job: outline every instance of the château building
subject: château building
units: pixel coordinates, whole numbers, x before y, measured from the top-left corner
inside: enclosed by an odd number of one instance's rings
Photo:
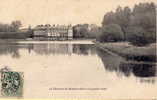
[[[38,25],[33,29],[33,33],[34,39],[41,40],[45,39],[50,40],[69,40],[73,39],[73,30],[71,25],[66,26],[64,25],[54,25],[52,26],[48,24],[44,25]]]

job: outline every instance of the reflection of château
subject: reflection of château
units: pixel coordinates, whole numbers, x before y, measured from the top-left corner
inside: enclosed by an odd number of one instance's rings
[[[40,40],[44,39],[53,40],[71,40],[73,37],[73,33],[72,26],[70,25],[67,26],[63,25],[54,25],[52,26],[48,24],[46,25],[38,25],[34,28],[33,33],[35,39],[39,39]]]
[[[51,54],[56,55],[60,54],[67,55],[77,54],[78,55],[91,55],[95,53],[95,49],[91,47],[90,48],[88,44],[86,45],[76,44],[78,45],[72,44],[34,44],[33,47],[33,51],[37,53],[37,54],[44,55],[49,55]]]
[[[21,49],[27,49],[28,51],[28,53],[34,52],[39,55],[52,55],[50,54],[55,55],[73,55],[71,54],[82,55],[86,56],[89,55],[93,55],[97,52],[95,52],[95,48],[88,44],[54,44],[49,43],[47,44],[22,44],[14,45],[8,44],[4,45],[0,45],[0,56],[3,55],[10,55],[14,58],[19,58],[21,54],[20,53]]]
[[[61,54],[71,55],[73,52],[73,45],[71,44],[37,44],[33,45],[33,51],[34,51],[39,54],[42,55],[48,55],[52,54],[56,55]]]

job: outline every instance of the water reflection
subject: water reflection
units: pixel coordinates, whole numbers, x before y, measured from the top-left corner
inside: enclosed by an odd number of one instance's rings
[[[71,55],[73,51],[72,50],[73,46],[69,44],[34,44],[33,47],[33,51],[40,55],[48,55],[52,54],[57,55],[55,54],[59,55],[57,54]]]
[[[135,76],[142,77],[151,77],[156,76],[156,64],[151,63],[145,64],[147,63],[143,63],[129,62],[131,63],[127,62],[122,62],[124,63],[121,63],[119,67],[120,67],[120,70],[124,73],[126,74],[124,75],[128,75],[128,73],[132,72]]]
[[[7,44],[3,45],[0,45],[0,55],[6,55],[10,54],[13,58],[19,58],[20,56],[19,51],[19,47],[15,45]]]
[[[21,56],[19,51],[21,50],[19,49],[27,49],[29,53],[30,53],[33,48],[33,44],[28,44],[30,45],[26,44],[0,44],[0,55],[11,55],[13,59],[14,58],[20,58]]]
[[[51,55],[49,54],[58,55],[70,55],[74,54],[81,55],[91,55],[96,54],[95,52],[95,48],[90,44],[52,44],[46,43],[48,44],[42,43],[44,44],[1,44],[0,47],[0,55],[8,55],[8,54],[12,56],[14,58],[20,58],[21,54],[20,56],[19,50],[24,49],[28,50],[29,53],[33,52],[32,51],[38,54],[39,55]]]
[[[141,78],[140,81],[141,82],[155,83],[155,79],[151,77],[155,77],[157,75],[156,72],[156,64],[152,62],[146,62],[142,61],[129,60],[123,57],[121,57],[115,54],[96,48],[95,47],[93,44],[64,44],[46,43],[48,44],[42,43],[44,44],[1,44],[0,47],[0,55],[10,55],[14,60],[14,58],[19,59],[23,56],[22,52],[19,51],[24,50],[28,51],[28,55],[30,54],[31,56],[31,52],[33,52],[40,56],[41,55],[64,55],[73,56],[73,54],[77,55],[89,56],[89,55],[96,59],[97,59],[95,55],[98,55],[98,58],[101,59],[102,62],[106,71],[112,72],[116,72],[118,75],[123,76],[129,77],[129,76],[133,75],[136,77]],[[83,56],[79,56],[81,57]],[[87,61],[86,63],[88,63]]]
[[[105,70],[107,70],[111,72],[115,72],[119,75],[123,75],[127,77],[130,77],[128,76],[133,75],[137,77],[144,78],[148,78],[155,77],[157,75],[156,72],[157,72],[156,69],[156,64],[154,63],[143,62],[133,61],[128,61],[128,59],[126,59],[117,55],[111,53],[100,49],[98,47],[97,50],[98,55],[101,59],[104,65]],[[153,82],[156,81],[151,79],[146,81],[142,80],[140,81],[142,82],[150,82],[155,83]]]
[[[92,44],[85,44],[87,45],[81,44],[73,44],[73,53],[81,55],[87,55],[91,54],[92,55],[96,53],[95,48]]]

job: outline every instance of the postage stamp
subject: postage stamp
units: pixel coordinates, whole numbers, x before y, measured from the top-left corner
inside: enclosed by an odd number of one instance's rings
[[[23,73],[21,72],[5,71],[1,72],[1,96],[6,97],[22,97],[23,95],[23,80],[24,82],[23,77]]]

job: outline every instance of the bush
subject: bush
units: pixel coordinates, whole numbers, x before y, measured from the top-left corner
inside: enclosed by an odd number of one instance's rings
[[[156,42],[156,38],[155,40],[156,35],[153,33],[147,32],[141,27],[136,27],[138,26],[134,27],[130,27],[129,26],[128,31],[126,35],[127,40],[132,44],[136,46],[145,46],[151,44],[149,43],[153,43]]]
[[[97,40],[101,42],[113,42],[122,41],[124,38],[124,33],[122,31],[120,26],[116,24],[112,24],[102,27],[101,32],[102,33],[98,36]]]

